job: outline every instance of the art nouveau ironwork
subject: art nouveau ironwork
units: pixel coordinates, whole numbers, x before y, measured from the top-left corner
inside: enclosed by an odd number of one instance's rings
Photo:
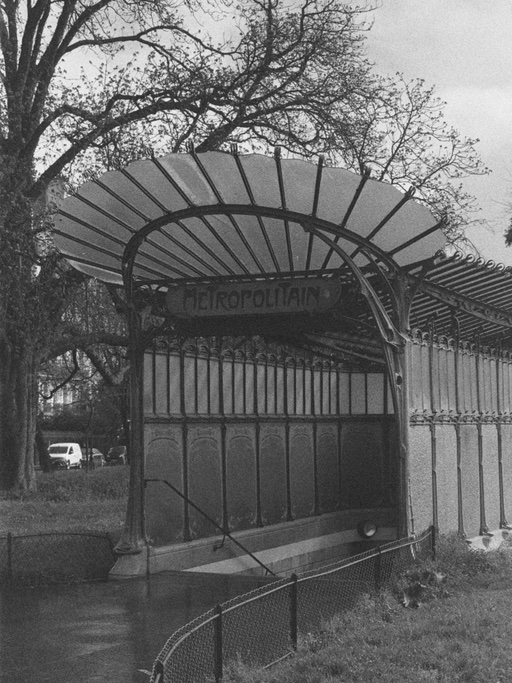
[[[437,331],[457,328],[459,336],[467,338],[479,331],[481,343],[500,338],[503,345],[510,339],[512,297],[509,271],[456,256],[447,258],[438,254],[445,242],[441,224],[408,193],[351,172],[296,160],[237,154],[233,153],[182,154],[140,161],[83,186],[75,196],[66,200],[55,223],[55,242],[76,268],[115,284],[124,285],[130,316],[132,379],[132,473],[130,515],[120,549],[135,553],[144,543],[144,480],[142,386],[142,354],[147,345],[147,315],[162,322],[161,331],[184,337],[229,334],[250,336],[263,333],[266,338],[339,359],[349,358],[386,367],[398,426],[399,535],[406,535],[412,527],[409,479],[410,364],[406,352],[411,324],[427,329],[434,319]],[[308,306],[292,313],[275,306],[280,315],[273,317],[271,309],[278,299],[269,298],[262,313],[265,291],[287,289],[308,288],[325,280],[325,291],[339,291],[336,307]],[[165,310],[174,292],[191,291],[187,314]],[[253,308],[241,312],[244,301]]]

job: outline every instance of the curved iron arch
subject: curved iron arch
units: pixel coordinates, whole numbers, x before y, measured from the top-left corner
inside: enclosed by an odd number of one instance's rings
[[[137,254],[145,239],[152,233],[164,227],[188,218],[201,218],[206,216],[219,215],[225,216],[236,215],[264,217],[290,221],[301,225],[305,231],[318,235],[318,231],[324,231],[351,242],[355,245],[359,253],[368,251],[391,272],[398,272],[400,268],[394,259],[378,246],[372,243],[366,238],[352,231],[326,220],[286,209],[279,209],[257,205],[235,204],[214,204],[190,207],[178,211],[166,214],[148,223],[135,234],[131,238],[124,249],[121,268],[125,289],[130,288],[130,297],[133,277],[133,270]]]

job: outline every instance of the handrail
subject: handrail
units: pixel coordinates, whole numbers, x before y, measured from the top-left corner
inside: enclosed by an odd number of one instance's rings
[[[196,504],[175,487],[166,480],[160,479],[150,478],[144,480],[144,486],[151,482],[156,482],[163,483],[169,487],[185,501],[201,514],[218,529],[221,531],[224,537],[228,537],[232,541],[256,562],[268,573],[274,576],[277,576],[269,567],[259,560],[259,558],[250,551],[241,543],[233,537],[229,531],[225,531],[221,526],[206,513]]]

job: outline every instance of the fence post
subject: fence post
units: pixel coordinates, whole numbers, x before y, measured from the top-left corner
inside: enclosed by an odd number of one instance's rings
[[[296,574],[291,574],[290,593],[290,638],[293,650],[297,650],[298,630],[298,607],[297,603],[298,591],[298,579]]]
[[[221,683],[223,675],[223,658],[222,617],[223,612],[222,609],[222,605],[217,604],[215,609],[217,617],[215,621],[214,646],[215,683]]]
[[[437,532],[436,528],[433,524],[430,528],[431,540],[431,549],[432,559],[436,560],[436,548]]]
[[[380,545],[377,549],[377,553],[375,557],[374,578],[376,591],[380,591],[382,582],[381,553],[381,549]]]
[[[7,562],[8,566],[7,568],[8,576],[8,580],[11,581],[13,577],[12,554],[12,533],[8,531],[7,536]]]

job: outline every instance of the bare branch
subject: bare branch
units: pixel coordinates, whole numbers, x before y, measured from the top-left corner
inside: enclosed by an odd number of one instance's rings
[[[73,348],[69,350],[72,352],[73,368],[67,377],[62,381],[50,390],[49,394],[46,394],[41,391],[39,393],[41,397],[45,400],[49,400],[61,389],[69,383],[76,375],[80,369],[78,361],[77,348]]]

